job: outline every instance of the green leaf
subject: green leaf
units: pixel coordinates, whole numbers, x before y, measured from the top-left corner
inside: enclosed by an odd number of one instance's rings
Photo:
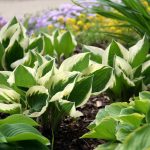
[[[6,138],[7,142],[25,141],[26,140],[36,140],[46,145],[50,143],[49,142],[48,139],[47,139],[41,135],[39,131],[36,130],[36,129],[29,125],[21,123],[18,123],[14,124],[5,124],[0,126],[0,133]]]
[[[49,61],[48,61],[44,63],[37,69],[38,82],[41,86],[42,85],[46,86],[50,80],[52,76],[54,73],[55,61],[53,60]]]
[[[121,113],[122,109],[127,108],[129,106],[128,103],[124,102],[119,102],[115,103],[112,103],[112,104],[105,107],[105,111],[110,115],[114,117],[116,117]]]
[[[97,47],[84,45],[82,51],[85,52],[90,52],[91,56],[90,58],[93,62],[94,61],[98,63],[102,63],[102,59],[104,52],[104,50],[100,48]]]
[[[59,69],[59,70],[64,71],[77,71],[81,72],[89,66],[89,55],[91,54],[87,53],[80,53],[82,54],[77,54],[68,58],[69,59],[64,60]]]
[[[21,111],[21,104],[13,103],[15,104],[8,104],[0,103],[0,112],[10,114],[14,114],[22,112]]]
[[[28,117],[24,116],[26,115],[19,114],[16,114],[12,115],[7,117],[7,118],[0,120],[0,125],[5,124],[9,124],[20,123],[21,120],[21,123],[27,124],[33,126],[38,126],[38,124],[33,120]]]
[[[54,49],[52,41],[52,37],[45,33],[42,33],[44,42],[44,46],[43,47],[44,53],[49,55],[52,56],[54,55]]]
[[[107,140],[116,140],[116,136],[115,135],[116,131],[116,127],[117,123],[113,118],[107,117],[103,119],[102,120],[99,124],[100,125],[98,125],[94,128],[88,133],[86,133],[86,134],[81,137],[83,138],[95,138]]]
[[[74,88],[75,84],[78,74],[77,72],[64,72],[58,71],[57,74],[54,75],[51,79],[49,85],[49,90],[50,94],[52,97],[51,101],[56,101],[54,100],[62,99],[64,97],[68,97],[73,88]]]
[[[35,38],[31,40],[30,39],[30,43],[28,49],[32,49],[31,50],[36,48],[39,53],[42,52],[44,46],[43,45],[43,40],[42,36],[39,36]]]
[[[144,91],[139,93],[139,98],[140,100],[145,99],[146,99],[150,100],[150,92],[148,91]]]
[[[128,51],[121,45],[114,41],[112,41],[112,43],[108,46],[106,50],[106,54],[104,55],[103,64],[108,65],[112,67],[113,67],[114,61],[114,57],[117,56],[121,57],[122,58],[127,58],[128,56]]]
[[[148,100],[135,100],[134,102],[135,106],[134,106],[137,111],[141,113],[147,114],[150,109],[150,101]]]
[[[3,103],[9,104],[12,103],[18,103],[20,100],[20,95],[14,90],[6,86],[2,85],[0,85],[0,102]]]
[[[137,113],[132,113],[134,114],[121,115],[119,116],[120,120],[124,122],[125,123],[130,124],[128,125],[133,125],[135,127],[139,127],[142,121],[145,116],[146,115],[144,115]]]
[[[62,53],[64,53],[65,57],[67,57],[72,54],[74,49],[77,44],[76,40],[75,42],[75,37],[68,31],[66,32],[65,32],[61,35],[58,37],[59,45],[60,50],[58,50]]]
[[[35,74],[35,70],[31,68],[23,66],[24,65],[21,65],[19,66],[13,71],[8,80],[8,81],[11,85],[14,84],[19,87],[24,87],[28,88],[36,84]]]
[[[71,102],[66,100],[61,99],[59,100],[58,100],[54,102],[52,102],[50,103],[51,117],[52,128],[55,130],[58,126],[58,125],[64,117],[69,115],[70,116],[74,118],[82,116],[82,113],[76,110],[75,107],[75,102]]]
[[[75,102],[76,107],[79,107],[85,104],[89,99],[91,95],[92,89],[93,76],[88,76],[90,77],[86,77],[82,78],[78,81],[76,83],[74,87],[69,96],[68,100],[72,102]]]
[[[99,94],[108,89],[111,84],[112,84],[111,82],[112,72],[112,68],[110,67],[105,66],[98,64],[92,64],[94,65],[90,65],[85,71],[84,69],[83,75],[93,75],[92,93],[95,95]]]
[[[0,70],[4,69],[3,68],[2,64],[2,60],[4,52],[4,48],[1,42],[0,43]]]
[[[0,71],[0,84],[3,85],[9,86],[9,83],[7,81],[9,77],[11,72],[7,71]]]
[[[115,150],[115,148],[116,148],[118,144],[116,143],[105,143],[107,144],[102,144],[95,148],[94,150]]]
[[[150,131],[150,125],[145,125],[143,126],[138,128],[130,134],[129,135],[125,140],[124,144],[123,145],[123,149],[121,150],[141,150],[148,149],[150,146],[150,141],[149,143],[150,139],[149,133]]]
[[[130,77],[132,75],[133,71],[133,70],[129,63],[124,59],[118,56],[116,56],[114,60],[115,62],[115,66],[117,66],[122,70],[124,74]]]
[[[4,69],[7,70],[12,70],[11,65],[12,63],[22,58],[23,58],[24,54],[24,53],[23,49],[17,41],[13,41],[15,42],[13,43],[9,46],[8,47],[5,51],[4,56],[3,54],[3,59],[2,64]]]
[[[129,51],[130,54],[128,55],[130,56],[129,60],[132,66],[132,67],[136,67],[142,64],[146,59],[146,57],[149,51],[149,42],[146,36],[144,36],[142,40],[138,41],[137,44],[130,48]]]

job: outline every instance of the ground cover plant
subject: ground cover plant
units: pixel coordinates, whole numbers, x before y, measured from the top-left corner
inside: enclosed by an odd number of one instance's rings
[[[101,145],[96,148],[96,150],[128,150],[136,150],[147,149],[150,147],[149,138],[149,132],[150,128],[149,121],[150,96],[150,92],[148,92],[144,91],[144,92],[139,93],[139,97],[134,97],[136,98],[131,99],[129,103],[125,102],[122,102],[114,103],[105,107],[105,108],[100,110],[97,115],[95,120],[87,127],[91,131],[87,133],[81,138],[96,138],[105,140],[107,143]]]

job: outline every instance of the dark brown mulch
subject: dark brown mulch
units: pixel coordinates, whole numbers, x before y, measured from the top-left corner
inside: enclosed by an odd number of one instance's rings
[[[89,124],[90,123],[94,120],[97,113],[99,109],[103,107],[107,104],[109,103],[109,102],[108,98],[104,95],[102,95],[100,96],[91,98],[89,101],[83,108],[79,109],[84,115],[76,120],[74,120],[70,118],[66,118],[62,123],[56,135],[55,134],[55,139],[54,150],[92,150],[98,145],[102,143],[104,142],[99,140],[93,139],[80,139],[80,137],[88,131],[86,128]]]

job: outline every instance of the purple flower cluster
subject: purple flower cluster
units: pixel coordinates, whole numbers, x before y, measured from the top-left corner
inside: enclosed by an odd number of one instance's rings
[[[7,22],[1,15],[0,18],[0,28],[4,26]]]
[[[81,13],[83,10],[84,9],[78,6],[66,3],[66,4],[61,5],[58,9],[50,10],[46,10],[41,13],[41,14],[33,16],[31,16],[28,22],[29,24],[30,29],[34,29],[35,27],[35,29],[48,26],[48,25],[52,24],[56,27],[63,28],[63,26],[62,26],[57,22],[58,18],[63,17],[65,21],[68,18],[74,18],[81,14]]]

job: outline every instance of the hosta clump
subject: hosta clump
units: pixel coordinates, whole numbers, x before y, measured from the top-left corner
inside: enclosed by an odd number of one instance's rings
[[[0,120],[0,148],[1,150],[5,150],[12,149],[10,150],[21,149],[35,149],[35,148],[39,150],[48,150],[47,144],[48,145],[50,145],[49,140],[43,136],[41,134],[34,126],[38,126],[38,124],[36,122],[29,118],[23,115],[17,114],[16,114]]]
[[[30,44],[28,48],[31,49],[37,48],[37,51],[44,55],[46,55],[46,54],[56,58],[59,64],[60,65],[62,58],[62,56],[66,58],[73,54],[74,51],[77,44],[77,43],[74,36],[68,31],[64,31],[66,32],[61,33],[57,30],[55,31],[54,31],[52,35],[49,35],[45,33],[42,33],[41,35],[30,40]]]
[[[108,90],[106,91],[114,101],[123,100],[123,101],[128,100],[131,96],[136,95],[143,89],[147,89],[150,83],[149,76],[150,65],[149,48],[149,44],[148,40],[145,35],[142,40],[138,41],[135,45],[127,49],[120,44],[114,41],[109,45],[105,51],[99,48],[88,46],[84,46],[84,51],[89,51],[92,53],[91,56],[91,60],[97,63],[112,67],[113,69],[113,76],[111,79],[111,83],[112,83]]]
[[[39,53],[42,55],[48,55],[54,57],[56,57],[59,64],[61,63],[62,56],[64,57],[68,57],[73,54],[75,48],[77,44],[73,35],[68,31],[64,32],[65,33],[60,33],[56,30],[53,35],[49,35],[44,33],[42,33],[37,37],[28,37],[26,33],[26,30],[16,18],[14,18],[9,22],[1,29],[0,34],[0,70],[12,70],[18,66],[18,65],[23,64],[27,66],[34,67],[34,62],[37,61],[37,54],[35,53]]]
[[[67,59],[63,62],[59,68],[57,66],[54,59],[50,57],[44,57],[39,54],[38,56],[38,60],[33,68],[21,65],[15,68],[13,72],[2,71],[0,75],[1,84],[2,92],[1,90],[0,94],[1,99],[0,104],[6,107],[1,107],[0,112],[13,114],[14,113],[23,113],[31,117],[40,117],[44,125],[49,125],[54,129],[56,128],[61,120],[64,116],[69,115],[73,117],[77,117],[82,115],[82,113],[76,110],[76,107],[80,107],[86,103],[91,95],[92,94],[98,94],[106,90],[110,83],[110,78],[112,74],[112,69],[113,68],[98,64],[91,64],[90,59],[90,53],[82,53],[73,56]]]
[[[149,149],[150,147],[150,142],[149,144],[150,138],[149,134],[150,128],[150,92],[145,91],[140,93],[138,98],[134,98],[136,99],[130,101],[130,103],[122,102],[117,102],[105,107],[105,108],[100,110],[97,115],[95,120],[88,126],[89,132],[85,134],[82,138],[95,138],[104,140],[106,143],[101,145],[96,148],[96,150],[142,150]]]

